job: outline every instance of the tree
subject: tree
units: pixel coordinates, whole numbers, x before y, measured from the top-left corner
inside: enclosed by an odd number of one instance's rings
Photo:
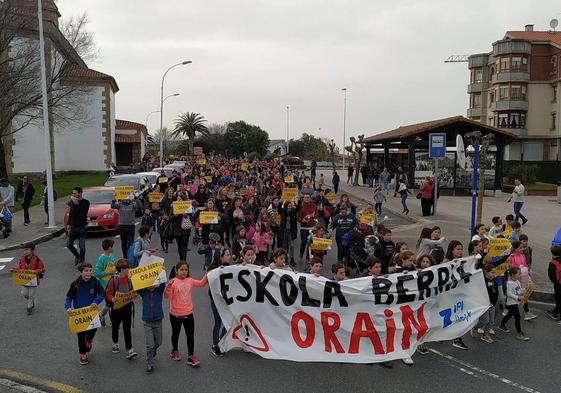
[[[303,133],[301,138],[297,140],[289,140],[289,151],[292,155],[297,156],[303,159],[321,161],[326,161],[330,158],[329,145],[329,140],[316,137],[310,134]]]
[[[36,6],[16,6],[10,1],[2,1],[0,7],[0,177],[7,177],[7,166],[5,151],[5,143],[11,150],[12,136],[32,123],[42,127],[43,110],[40,83],[40,62],[36,13]],[[87,13],[75,18],[71,18],[70,23],[63,22],[60,29],[71,36],[63,37],[54,23],[45,23],[45,51],[47,55],[47,90],[51,131],[51,140],[54,141],[53,131],[55,126],[66,127],[76,127],[89,121],[87,107],[89,100],[87,93],[91,88],[77,83],[64,83],[71,78],[75,67],[87,67],[86,62],[80,57],[83,53],[90,60],[94,60],[96,51],[92,35],[86,31]],[[43,8],[51,11],[57,7],[49,0],[43,2]]]
[[[353,155],[355,164],[355,177],[353,181],[353,186],[359,186],[359,181],[360,167],[363,154],[364,141],[364,134],[357,136],[357,138],[350,136],[351,146],[345,149]]]
[[[333,139],[331,139],[328,145],[330,155],[330,159],[332,164],[333,172],[336,172],[336,154],[337,152],[336,145]]]
[[[477,174],[478,178],[477,203],[475,224],[480,223],[482,219],[483,205],[485,186],[485,170],[491,168],[491,156],[489,153],[489,148],[494,139],[494,136],[491,132],[483,136],[480,131],[474,131],[465,135],[466,144],[473,144],[476,140],[479,141],[480,146],[479,151]]]
[[[255,152],[263,156],[264,156],[269,145],[269,134],[258,126],[249,124],[244,121],[237,121],[228,123],[225,137],[229,145],[229,150],[233,156],[240,157],[247,153]]]
[[[207,127],[208,131],[208,135],[201,135],[195,139],[194,146],[202,147],[204,151],[211,154],[216,153],[225,154],[229,147],[229,143],[227,140],[225,135],[227,127],[227,124],[222,124],[214,123]],[[185,150],[187,150],[189,146],[185,145]]]
[[[176,137],[183,136],[188,140],[189,151],[192,155],[193,149],[194,140],[197,134],[208,135],[208,130],[205,124],[206,120],[201,114],[193,112],[185,112],[187,113],[180,114],[175,121],[175,128],[171,135]]]
[[[159,143],[162,138],[164,142],[169,141],[175,140],[178,138],[166,127],[164,127],[160,130],[156,130],[154,134],[149,134],[147,138],[147,142],[150,143]]]

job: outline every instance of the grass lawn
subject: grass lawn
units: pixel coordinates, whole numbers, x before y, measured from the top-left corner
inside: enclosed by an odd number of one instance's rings
[[[103,185],[107,179],[107,174],[77,174],[73,175],[67,174],[69,175],[63,175],[54,179],[54,188],[57,192],[58,198],[61,198],[71,194],[72,189],[76,186],[85,187]],[[35,194],[32,201],[32,206],[37,205],[40,203],[44,187],[40,181],[33,181],[32,183],[35,189]],[[16,211],[21,210],[21,204],[16,202],[15,209]],[[17,191],[17,182],[14,186]]]
[[[556,190],[557,188],[558,187],[554,184],[548,183],[536,182],[535,184],[531,184],[526,188],[533,190]]]

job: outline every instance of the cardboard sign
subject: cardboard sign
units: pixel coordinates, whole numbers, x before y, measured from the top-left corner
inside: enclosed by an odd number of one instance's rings
[[[204,158],[200,158],[198,159],[197,160],[197,164],[200,165],[206,165],[206,159]]]
[[[99,317],[99,313],[97,308],[95,309],[91,306],[81,308],[72,310],[68,318],[70,333],[78,333],[94,329],[101,327],[101,322]]]
[[[115,263],[111,262],[107,264],[104,271],[105,273],[103,277],[102,278],[103,280],[108,281],[111,276],[111,275],[115,273],[115,269],[114,264]]]
[[[148,194],[148,199],[149,203],[158,203],[163,197],[163,193],[155,192],[153,192]]]
[[[284,188],[282,191],[282,200],[283,202],[294,201],[299,192],[298,188]]]
[[[131,302],[136,298],[137,294],[138,293],[134,291],[124,292],[117,292],[119,291],[115,292],[115,300],[113,304],[113,309],[118,309],[123,307]]]
[[[115,195],[115,200],[119,201],[128,199],[130,194],[134,193],[134,187],[130,186],[116,186],[114,191]]]
[[[360,223],[366,225],[372,226],[376,218],[375,214],[371,213],[361,213],[360,218]]]
[[[330,192],[326,194],[325,193],[325,198],[332,204],[336,203],[336,195],[334,193]]]
[[[314,237],[312,243],[311,248],[314,250],[330,250],[332,245],[332,239],[327,239]]]
[[[496,274],[497,277],[502,276],[503,276],[506,271],[508,270],[509,266],[510,266],[508,262],[505,262],[501,264],[497,266],[496,266],[495,270]]]
[[[240,170],[246,172],[247,172],[249,167],[249,163],[245,162],[242,162],[240,165]]]
[[[187,200],[183,201],[174,201],[172,204],[173,214],[176,215],[181,215],[192,212],[192,200]]]
[[[499,256],[504,254],[507,250],[511,248],[511,244],[507,238],[490,238],[489,240],[488,251],[488,255],[491,257]]]
[[[199,215],[199,220],[201,224],[218,224],[218,212],[216,211],[201,211]]]
[[[21,269],[15,269],[12,273],[12,281],[15,285],[26,286],[37,286],[37,276],[35,270]]]
[[[507,224],[505,224],[505,228],[503,232],[502,233],[503,237],[508,238],[513,231],[513,229],[511,225]]]
[[[163,184],[168,182],[168,178],[165,176],[160,176],[158,179],[158,184]]]
[[[133,287],[135,291],[149,287],[154,285],[158,285],[159,278],[160,274],[164,269],[163,259],[157,261],[141,265],[139,267],[135,268],[129,270],[129,277],[132,283]]]
[[[203,148],[201,147],[193,147],[193,151],[194,155],[202,155],[203,153]]]
[[[294,177],[292,176],[287,176],[284,178],[284,182],[288,184],[293,183],[294,183]]]
[[[522,297],[524,298],[519,302],[519,307],[523,307],[524,305],[529,299],[534,290],[534,287],[532,282],[528,282],[527,287],[526,285],[525,291]]]
[[[204,178],[207,184],[208,182],[209,184],[212,183],[212,178],[213,180],[212,176],[205,176]]]

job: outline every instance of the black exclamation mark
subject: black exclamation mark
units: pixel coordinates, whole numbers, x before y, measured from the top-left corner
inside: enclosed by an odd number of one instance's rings
[[[249,341],[249,335],[250,337],[249,329],[247,325],[244,325],[245,330],[246,332],[246,336],[245,340],[246,342]]]

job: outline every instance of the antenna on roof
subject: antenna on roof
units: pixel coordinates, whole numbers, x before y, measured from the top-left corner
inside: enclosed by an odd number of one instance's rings
[[[550,26],[554,32],[555,32],[559,22],[558,21],[558,20],[554,18],[550,22]]]

